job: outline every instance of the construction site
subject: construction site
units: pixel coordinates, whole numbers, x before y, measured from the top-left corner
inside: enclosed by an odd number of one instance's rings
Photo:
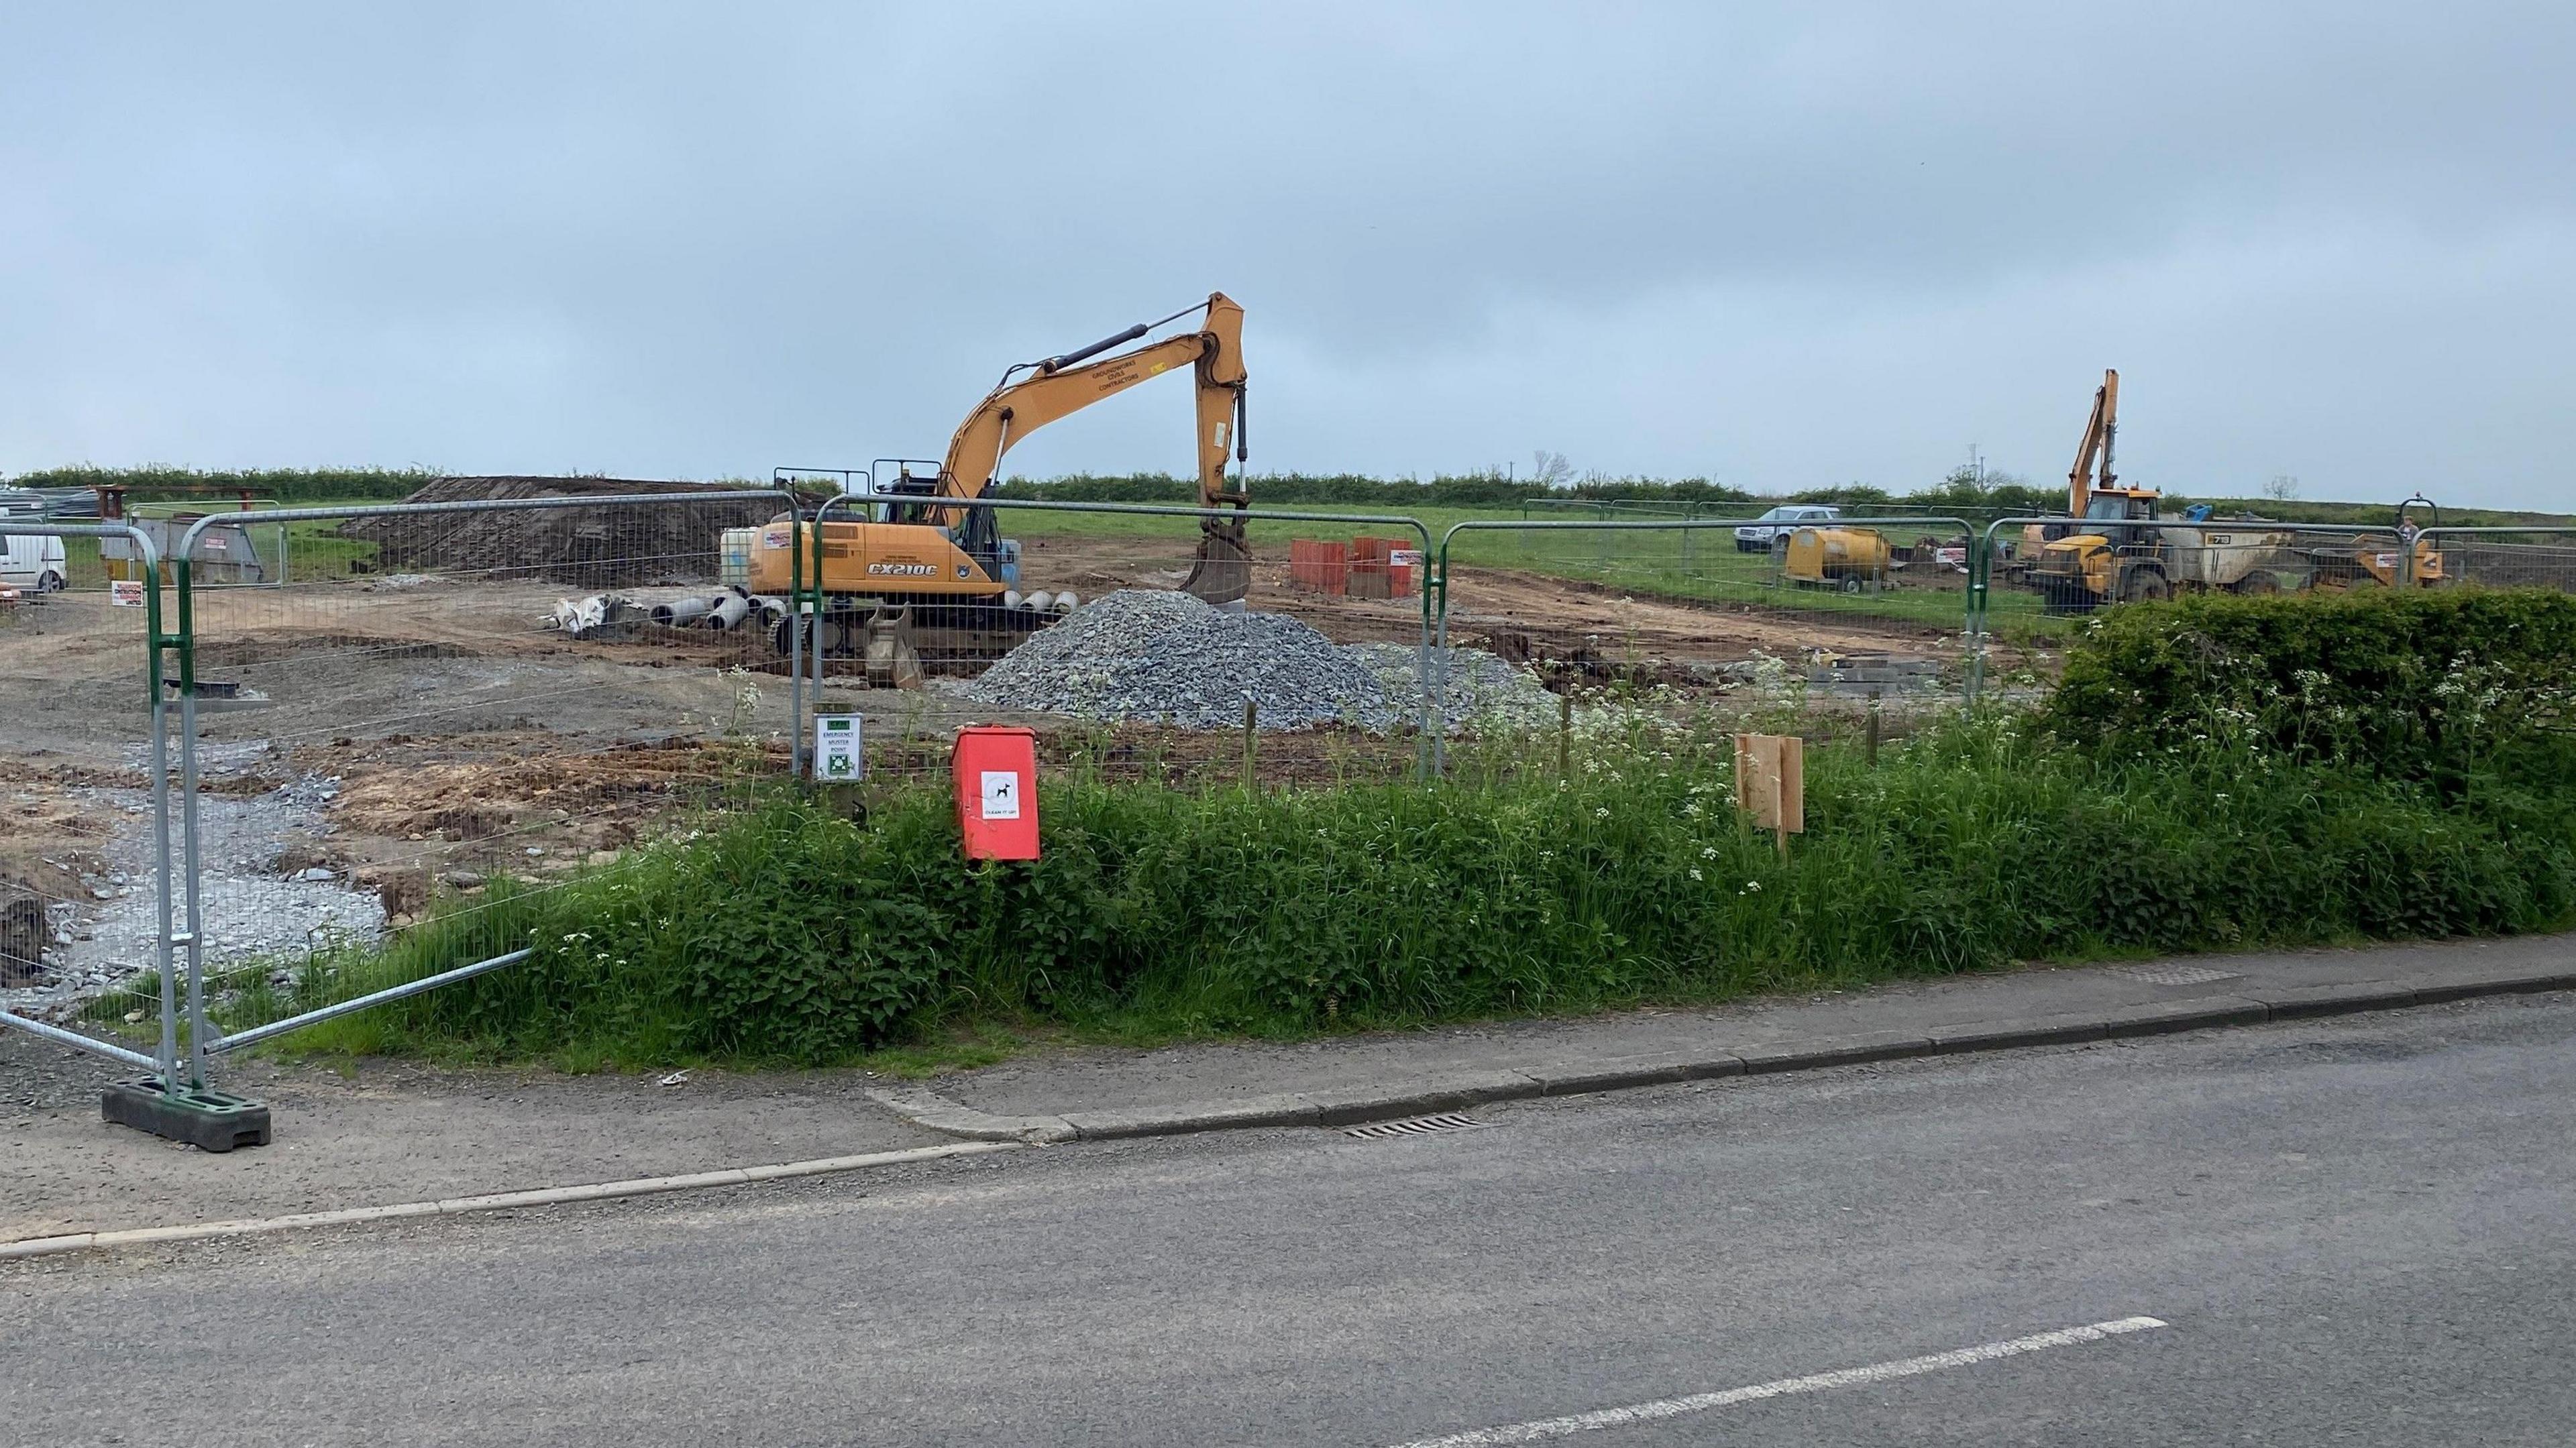
[[[502,879],[566,879],[812,766],[812,721],[850,719],[861,741],[844,783],[940,777],[963,724],[1027,726],[1043,770],[1204,788],[1313,786],[1436,776],[1451,752],[1642,716],[1734,726],[1766,710],[1899,738],[1916,721],[2043,687],[2070,616],[2181,593],[2568,583],[2562,550],[2528,539],[2440,538],[2420,498],[2382,533],[2159,515],[2157,495],[2115,474],[2118,377],[2104,378],[2056,520],[1826,517],[1793,525],[1603,506],[1597,519],[1504,510],[1432,518],[1263,508],[1244,466],[1242,311],[1220,293],[1191,325],[1149,341],[1143,326],[1019,368],[967,415],[942,460],[828,474],[781,468],[765,488],[609,478],[442,477],[397,504],[149,510],[103,494],[98,525],[143,535],[52,539],[46,588],[19,591],[0,618],[17,688],[0,699],[10,829],[0,847],[0,1007],[42,1019],[127,1021],[119,1001],[157,965],[143,589],[185,590],[189,656],[162,701],[185,704],[208,973],[264,968],[343,943],[377,941]],[[1040,425],[1169,371],[1195,380],[1196,506],[1006,505],[991,490],[1005,450]]]

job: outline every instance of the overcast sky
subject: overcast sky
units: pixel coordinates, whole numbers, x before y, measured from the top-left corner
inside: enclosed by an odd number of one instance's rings
[[[1224,289],[1245,305],[1255,471],[1460,472],[1560,450],[1581,469],[1787,488],[1860,480],[1903,491],[1983,450],[1994,467],[2061,480],[2103,367],[2122,369],[2124,474],[2184,492],[2247,494],[2287,472],[2309,497],[2573,506],[2564,423],[2576,381],[2576,5],[2140,4],[1364,4],[85,6],[0,4],[0,472],[79,461],[228,467],[357,464],[706,478],[937,451],[1005,364],[1062,350]],[[1008,472],[1188,470],[1187,387],[1156,382],[1032,437]]]

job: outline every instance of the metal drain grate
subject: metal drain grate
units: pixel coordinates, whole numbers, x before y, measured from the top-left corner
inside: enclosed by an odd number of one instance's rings
[[[1405,1136],[1432,1134],[1483,1127],[1488,1124],[1460,1114],[1445,1113],[1402,1120],[1367,1124],[1346,1129],[1346,1134],[1356,1138],[1381,1140]]]
[[[2119,972],[2133,978],[2160,985],[2177,986],[2197,985],[2241,978],[2240,973],[2195,966],[2121,968]]]

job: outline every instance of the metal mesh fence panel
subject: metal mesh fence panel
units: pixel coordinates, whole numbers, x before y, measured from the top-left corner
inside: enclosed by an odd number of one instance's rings
[[[1451,526],[1444,541],[1442,636],[1463,653],[1449,659],[1453,673],[1482,666],[1482,656],[1531,667],[1561,688],[1662,689],[1681,696],[1709,696],[1785,678],[1815,692],[1956,699],[1967,685],[1970,528],[1955,517],[1804,521],[1766,516],[1744,519],[1472,519]]]
[[[2563,592],[2576,591],[2576,530],[2494,527],[2427,528],[2418,540],[2419,549],[2431,555],[2431,567],[2419,556],[2417,572],[2434,582],[2498,588],[2544,588]],[[2379,562],[2391,571],[2405,567],[2403,559],[2391,556]]]
[[[1011,565],[995,590],[936,595],[905,570],[924,565],[919,513],[864,496],[836,500],[821,511],[819,550],[819,721],[848,720],[860,739],[861,775],[878,784],[948,780],[956,730],[972,723],[1034,730],[1042,777],[1194,784],[1264,783],[1406,777],[1422,768],[1423,528],[1412,520],[1365,514],[1233,512],[1117,504],[948,503],[958,533],[967,514],[988,516],[992,547]],[[1199,563],[1202,518],[1241,523],[1249,557],[1243,598],[1214,606],[1187,592]],[[1330,577],[1311,558],[1328,545],[1343,558]]]
[[[150,539],[120,525],[58,525],[0,519],[0,658],[10,685],[0,709],[0,792],[5,792],[5,829],[0,829],[0,1007],[12,1026],[158,1074],[177,1044],[176,984],[168,972],[170,854],[163,831],[166,792],[155,787],[172,762],[154,662],[162,599],[150,585],[154,555]]]
[[[526,946],[531,903],[638,846],[752,802],[793,772],[801,740],[790,599],[754,591],[741,569],[748,535],[790,514],[784,493],[687,490],[638,497],[571,485],[564,496],[291,510],[261,516],[285,530],[293,572],[272,583],[207,569],[204,544],[221,526],[210,518],[183,535],[182,600],[193,645],[182,708],[191,771],[185,813],[198,976],[214,1027],[232,1033],[330,1007],[421,975],[506,957]]]

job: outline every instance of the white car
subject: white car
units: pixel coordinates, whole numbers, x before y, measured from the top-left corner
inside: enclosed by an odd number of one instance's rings
[[[0,534],[0,585],[23,587],[42,594],[59,591],[67,586],[68,571],[63,540],[53,536]]]
[[[1753,524],[1737,527],[1734,532],[1738,552],[1767,552],[1782,541],[1800,525],[1836,519],[1840,516],[1840,507],[1829,505],[1784,505],[1769,509]]]

